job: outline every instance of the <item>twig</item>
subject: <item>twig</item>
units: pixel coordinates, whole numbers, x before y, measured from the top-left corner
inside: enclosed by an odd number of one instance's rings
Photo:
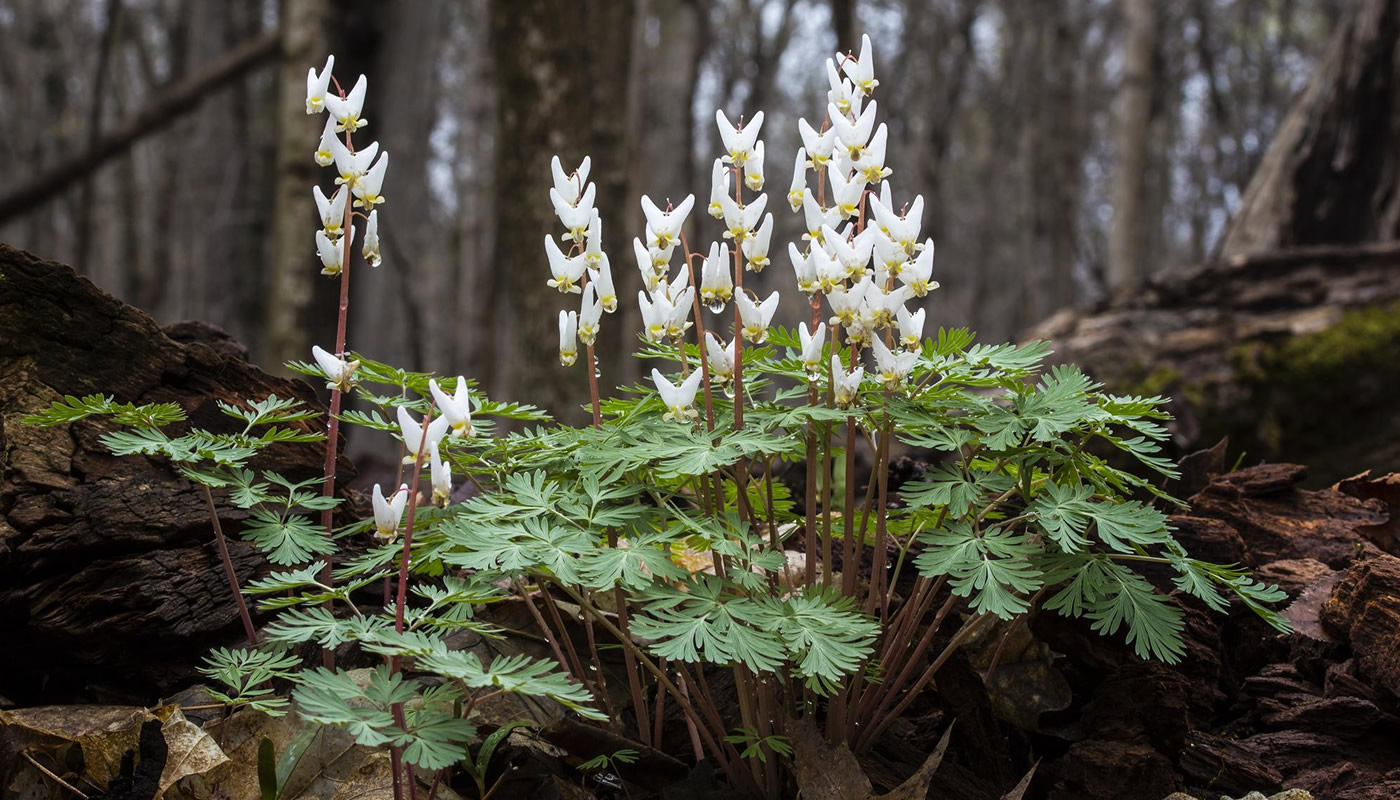
[[[22,750],[21,755],[38,770],[63,787],[67,789],[82,800],[88,800],[88,796],[45,767],[32,757],[27,750]]]

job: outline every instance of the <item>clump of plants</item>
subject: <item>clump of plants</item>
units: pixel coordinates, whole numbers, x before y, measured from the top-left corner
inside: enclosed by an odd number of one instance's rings
[[[878,124],[870,38],[859,53],[826,60],[830,100],[818,125],[799,121],[801,141],[785,200],[806,233],[786,248],[797,290],[758,297],[743,281],[769,267],[774,221],[767,204],[762,111],[736,124],[715,112],[725,151],[715,162],[703,226],[692,195],[673,205],[640,198],[648,227],[630,243],[642,281],[640,355],[655,364],[651,382],[602,397],[594,348],[619,300],[585,159],[572,171],[555,159],[550,197],[565,233],[544,239],[549,286],[571,302],[559,315],[560,363],[587,369],[591,425],[559,425],[533,406],[490,401],[471,380],[404,371],[345,348],[348,284],[357,222],[365,263],[379,264],[377,207],[388,154],[354,146],[366,84],[330,93],[332,61],[308,76],[308,113],[330,112],[315,160],[337,171],[335,194],[314,193],[322,225],[315,237],[325,273],[342,283],[337,342],[292,368],[327,382],[332,396],[325,434],[311,427],[319,415],[275,396],[223,409],[246,424],[240,433],[164,432],[185,419],[179,407],[118,405],[112,398],[69,398],[33,420],[52,425],[105,414],[124,427],[105,438],[114,453],[166,456],[204,491],[221,542],[212,489],[252,514],[240,534],[263,550],[276,571],[240,587],[223,552],[233,597],[254,597],[273,620],[259,632],[243,609],[249,648],[214,651],[208,672],[227,688],[219,700],[277,714],[293,703],[305,720],[345,726],[361,744],[391,748],[399,797],[448,768],[470,774],[484,797],[490,755],[472,757],[475,708],[504,691],[547,697],[645,745],[659,745],[665,705],[682,710],[692,758],[712,762],[738,790],[782,797],[792,784],[789,728],[803,719],[856,751],[871,748],[967,640],[987,625],[1040,611],[1087,618],[1100,634],[1124,637],[1139,656],[1172,662],[1182,657],[1182,612],[1138,571],[1149,564],[1174,570],[1176,588],[1221,611],[1233,597],[1283,629],[1267,605],[1283,596],[1232,568],[1193,560],[1173,538],[1157,483],[1174,470],[1160,455],[1164,398],[1111,396],[1071,365],[1041,370],[1048,345],[979,345],[965,329],[924,334],[935,247],[920,237],[922,198],[897,203],[888,179],[885,124]],[[405,456],[396,489],[373,491],[374,518],[335,528],[335,447],[341,422],[399,439]],[[519,598],[548,645],[551,658],[481,658],[447,643],[462,628],[497,636],[478,610],[509,597]],[[325,442],[327,467],[320,481],[296,482],[248,465],[268,444]],[[939,456],[918,480],[892,485],[891,454],[910,446]],[[383,659],[366,681],[335,665],[348,643]],[[323,663],[312,669],[287,653],[308,642],[320,645]],[[781,301],[801,309],[795,331],[772,324]],[[738,696],[732,707],[711,686],[726,671]],[[708,247],[691,248],[690,235],[709,226],[719,235]],[[870,454],[869,479],[857,467],[858,450]],[[803,474],[798,494],[779,476]],[[450,500],[464,480],[471,498]],[[347,393],[365,410],[342,410]],[[592,770],[627,762],[618,754]]]

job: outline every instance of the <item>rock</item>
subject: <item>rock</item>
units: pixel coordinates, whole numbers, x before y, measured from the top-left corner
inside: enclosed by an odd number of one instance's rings
[[[210,646],[241,641],[235,608],[218,558],[202,493],[160,459],[112,457],[97,439],[111,424],[94,419],[52,429],[30,426],[20,421],[66,395],[108,394],[123,402],[177,402],[195,425],[220,432],[237,426],[217,408],[217,401],[237,403],[275,393],[321,408],[309,383],[270,376],[245,361],[244,352],[219,331],[201,323],[173,326],[169,337],[150,317],[106,294],[68,268],[0,244],[0,475],[0,637],[25,658],[11,659],[0,673],[0,694],[22,704],[107,698],[145,702],[194,677],[193,669]],[[236,573],[244,583],[266,568],[262,558],[236,535],[245,514],[224,503],[219,506]],[[321,474],[324,452],[320,445],[278,446],[265,452],[283,474],[296,480]]]
[[[1370,681],[1384,689],[1394,698],[1400,698],[1400,558],[1383,554],[1359,562],[1346,571],[1322,610],[1323,624],[1351,643],[1359,671]]]

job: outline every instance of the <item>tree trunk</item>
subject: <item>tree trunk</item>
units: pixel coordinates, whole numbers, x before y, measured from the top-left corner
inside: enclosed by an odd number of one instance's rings
[[[1394,146],[1400,135],[1400,75],[1395,66],[1400,33],[1400,3],[1395,0],[1359,0],[1351,5],[1308,87],[1288,113],[1248,187],[1222,244],[1221,255],[1228,258],[1259,251],[1301,245],[1382,241],[1400,237],[1400,154]]]
[[[1121,7],[1125,29],[1122,49],[1123,73],[1118,91],[1114,138],[1115,156],[1112,195],[1114,208],[1111,228],[1108,270],[1108,286],[1111,291],[1127,290],[1138,284],[1146,271],[1143,264],[1145,179],[1147,169],[1156,20],[1156,6],[1153,0],[1122,0]]]
[[[632,2],[580,3],[570,0],[498,0],[491,5],[492,49],[500,98],[497,141],[507,145],[497,147],[495,193],[497,225],[495,269],[502,278],[497,296],[500,357],[496,391],[503,397],[534,403],[560,416],[582,418],[576,409],[587,402],[587,378],[582,364],[566,372],[557,362],[557,317],[560,309],[577,310],[577,295],[559,295],[544,285],[548,273],[542,238],[562,233],[549,201],[550,157],[556,153],[570,170],[586,155],[592,156],[591,180],[597,184],[596,206],[602,216],[604,245],[611,256],[615,275],[631,267],[625,218],[627,165],[632,155],[625,151],[627,79],[634,9]],[[631,334],[605,322],[600,339],[603,348]],[[479,306],[460,313],[482,313]]]

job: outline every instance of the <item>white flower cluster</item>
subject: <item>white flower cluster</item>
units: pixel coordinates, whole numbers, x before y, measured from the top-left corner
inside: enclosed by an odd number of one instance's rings
[[[572,243],[567,254],[549,234],[544,239],[552,278],[546,284],[562,293],[582,294],[579,311],[561,310],[559,314],[559,352],[561,364],[568,366],[576,362],[579,342],[591,347],[596,340],[603,312],[613,313],[618,305],[608,257],[601,246],[602,224],[595,205],[596,185],[587,182],[591,161],[587,156],[573,173],[566,173],[556,155],[551,162],[553,182],[549,195],[556,214],[566,230],[560,239]]]
[[[876,120],[875,79],[870,37],[864,36],[859,57],[841,54],[825,63],[830,86],[825,119],[819,128],[799,119],[798,127],[803,146],[797,151],[787,200],[791,209],[805,218],[804,246],[788,245],[799,291],[811,298],[815,317],[824,296],[832,314],[827,321],[800,325],[801,361],[813,382],[826,377],[828,365],[835,402],[846,408],[856,402],[865,373],[858,355],[867,347],[873,352],[880,381],[889,390],[899,389],[919,359],[926,311],[909,311],[905,304],[939,287],[932,277],[934,249],[931,240],[919,242],[923,200],[920,196],[901,209],[893,202],[885,160],[888,128]],[[761,272],[768,264],[774,217],[766,212],[762,111],[736,126],[719,110],[716,121],[725,153],[713,164],[708,213],[724,225],[722,240],[711,244],[707,253],[692,253],[683,242],[682,228],[694,204],[694,195],[663,209],[645,195],[640,201],[647,221],[646,237],[633,240],[633,251],[646,289],[637,296],[648,341],[683,344],[693,303],[718,314],[733,300],[737,310],[734,338],[726,345],[702,324],[704,353],[710,378],[728,387],[741,363],[742,341],[763,344],[780,300],[777,291],[762,299],[741,287],[744,271]],[[554,207],[575,245],[567,257],[551,237],[545,242],[553,276],[549,286],[575,293],[586,268],[608,264],[597,243],[598,227],[592,184],[585,186],[589,159],[572,175],[565,175],[555,159]],[[695,419],[693,405],[700,378],[693,374],[676,384],[654,369],[652,377],[672,419]],[[576,356],[575,339],[595,336],[598,313],[586,297],[580,314],[560,312],[561,361],[569,365]],[[840,332],[850,350],[851,368],[846,370],[836,344]],[[672,255],[682,245],[684,265],[671,277]],[[702,259],[698,286],[693,286],[692,257]],[[834,349],[829,361],[824,356],[829,324]],[[808,169],[816,173],[816,190],[808,187]],[[745,202],[744,188],[758,194]]]

